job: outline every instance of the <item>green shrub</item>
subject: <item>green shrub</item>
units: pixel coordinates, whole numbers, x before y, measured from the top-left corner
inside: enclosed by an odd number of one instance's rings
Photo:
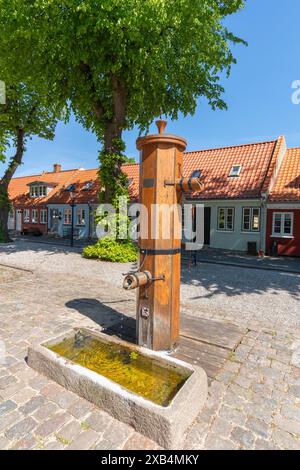
[[[82,254],[84,258],[91,259],[99,259],[105,261],[118,262],[122,263],[133,262],[137,260],[137,247],[130,241],[118,241],[108,237],[98,240],[95,245],[91,245],[85,248],[84,249]]]

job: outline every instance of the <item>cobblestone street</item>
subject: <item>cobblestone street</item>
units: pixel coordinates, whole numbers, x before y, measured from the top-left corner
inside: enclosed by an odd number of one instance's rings
[[[5,362],[0,358],[0,449],[155,449],[159,447],[126,425],[112,418],[106,413],[30,369],[25,361],[28,346],[62,333],[75,326],[91,326],[100,328],[110,325],[118,315],[135,316],[135,295],[121,290],[122,274],[129,267],[83,260],[78,253],[30,245],[21,244],[0,249],[0,263],[30,270],[24,271],[0,266],[0,343],[5,349]],[[183,269],[182,290],[182,313],[232,322],[248,329],[241,343],[210,386],[207,404],[183,440],[182,449],[300,449],[300,324],[299,293],[300,276],[235,268],[226,269],[227,277],[223,266],[201,264],[191,272]],[[246,286],[242,293],[241,284]],[[284,322],[281,316],[286,312]]]

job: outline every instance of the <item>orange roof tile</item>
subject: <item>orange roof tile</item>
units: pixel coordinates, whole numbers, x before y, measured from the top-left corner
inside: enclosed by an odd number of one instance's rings
[[[138,164],[126,164],[128,165],[123,165],[122,168],[124,172],[127,176],[130,182],[129,189],[130,200],[135,200],[139,198],[139,181],[140,165]]]
[[[204,187],[204,191],[198,194],[192,194],[195,199],[224,199],[228,198],[235,199],[258,198],[263,190],[268,185],[275,167],[277,155],[284,139],[280,137],[277,141],[273,141],[185,153],[184,158],[183,175],[189,178],[194,170],[200,170]],[[70,204],[70,196],[64,189],[71,184],[76,184],[76,203],[97,203],[98,199],[99,186],[98,169],[86,170],[78,169],[66,171],[47,173],[27,177],[13,178],[9,188],[9,194],[15,205],[62,204]],[[122,167],[130,180],[129,190],[131,201],[139,198],[139,164],[127,164]],[[56,184],[47,197],[33,198],[29,196],[28,184],[37,180]],[[242,165],[241,174],[237,177],[229,177],[230,171],[234,165]],[[93,183],[90,188],[84,189],[89,182]]]
[[[75,185],[76,195],[76,204],[85,203],[96,203],[98,200],[99,185],[98,170],[96,169],[85,170],[83,169],[78,169],[74,174],[66,186],[57,191],[54,191],[53,195],[49,197],[48,204],[68,204],[71,202],[70,193],[65,190],[69,185]],[[91,185],[90,187],[86,186],[90,183]]]
[[[9,186],[9,198],[13,201],[15,205],[40,205],[47,204],[53,195],[59,191],[64,187],[67,186],[74,176],[74,174],[78,171],[77,169],[73,170],[61,171],[56,173],[54,172],[45,172],[39,175],[35,175],[27,177],[21,177],[13,178]],[[37,180],[54,185],[47,196],[32,198],[29,195],[29,184]]]
[[[281,167],[279,171],[277,179],[275,184],[271,192],[269,200],[272,202],[300,202],[300,148],[293,148],[287,150],[286,154]]]
[[[186,153],[184,156],[184,165],[183,172],[184,176],[190,176],[194,170],[201,170],[202,178],[204,185],[204,191],[198,194],[194,194],[193,197],[199,199],[243,199],[260,197],[262,188],[270,166],[277,141],[270,141],[261,143],[251,144]],[[237,177],[229,177],[230,171],[234,165],[242,165],[241,174]]]
[[[80,169],[47,173],[25,177],[21,177],[13,178],[9,187],[9,196],[14,205],[26,206],[30,206],[50,204],[69,204],[71,201],[70,194],[65,190],[69,185],[74,184],[76,188],[76,203],[97,203],[100,186],[98,174],[98,169],[84,170]],[[138,192],[139,164],[123,165],[123,170],[131,181],[129,187],[130,198],[134,199],[138,198]],[[47,196],[32,198],[29,194],[29,184],[36,181],[44,182],[54,186]],[[88,183],[92,183],[90,187],[86,187]]]
[[[183,176],[189,177],[196,170],[201,170],[202,178],[204,185],[204,191],[197,194],[193,194],[193,197],[199,199],[221,199],[232,198],[234,199],[259,198],[264,187],[269,184],[274,168],[279,150],[285,143],[284,138],[280,138],[274,141],[213,149],[184,153]],[[131,195],[134,194],[134,198],[137,198],[139,193],[139,164],[125,166],[129,178],[133,178],[134,182]],[[242,169],[239,177],[229,177],[230,171],[234,165],[241,165]]]

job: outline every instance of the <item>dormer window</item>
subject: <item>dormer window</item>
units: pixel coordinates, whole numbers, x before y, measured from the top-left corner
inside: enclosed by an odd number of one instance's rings
[[[54,184],[41,181],[32,181],[34,182],[28,184],[29,188],[29,193],[32,198],[44,197],[48,195],[48,189],[50,189],[56,185]]]
[[[242,169],[242,165],[233,165],[233,167],[232,167],[230,172],[229,177],[239,177]]]

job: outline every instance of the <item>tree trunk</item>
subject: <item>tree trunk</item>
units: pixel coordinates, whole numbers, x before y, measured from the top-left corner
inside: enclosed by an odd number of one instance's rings
[[[121,174],[122,169],[121,169],[123,161],[122,135],[126,120],[126,101],[127,95],[126,88],[118,78],[112,75],[111,80],[112,86],[113,108],[113,116],[111,120],[107,121],[104,134],[104,151],[106,155],[110,154],[113,156],[120,155],[120,159],[112,157],[113,163],[111,170],[112,176],[115,180],[117,185]],[[105,186],[105,202],[107,203],[111,202],[111,192],[109,188]]]
[[[5,206],[4,207],[0,207],[0,242],[2,242],[7,243],[11,241],[9,236],[8,227],[9,208]]]
[[[16,131],[17,142],[16,149],[16,154],[12,157],[6,170],[3,177],[0,182],[0,240],[2,236],[3,242],[7,242],[11,241],[9,236],[8,227],[8,220],[10,209],[8,190],[9,185],[16,171],[20,164],[21,164],[24,152],[24,143],[25,133],[23,129],[19,128]]]
[[[79,69],[85,77],[90,88],[91,97],[94,97],[92,111],[102,130],[104,125],[104,138],[103,153],[107,156],[112,155],[112,166],[109,170],[110,179],[114,179],[117,185],[120,178],[122,162],[122,150],[121,146],[122,138],[122,132],[125,126],[126,118],[127,91],[126,86],[119,77],[111,72],[110,78],[112,97],[111,109],[112,115],[111,119],[106,119],[106,108],[97,97],[97,91],[95,85],[91,68],[89,64],[82,60],[79,64]],[[102,181],[105,191],[104,201],[110,204],[112,191],[106,181]],[[102,160],[100,154],[100,162],[103,169],[104,160],[108,160],[103,156]],[[119,160],[114,157],[119,154],[121,159]]]

